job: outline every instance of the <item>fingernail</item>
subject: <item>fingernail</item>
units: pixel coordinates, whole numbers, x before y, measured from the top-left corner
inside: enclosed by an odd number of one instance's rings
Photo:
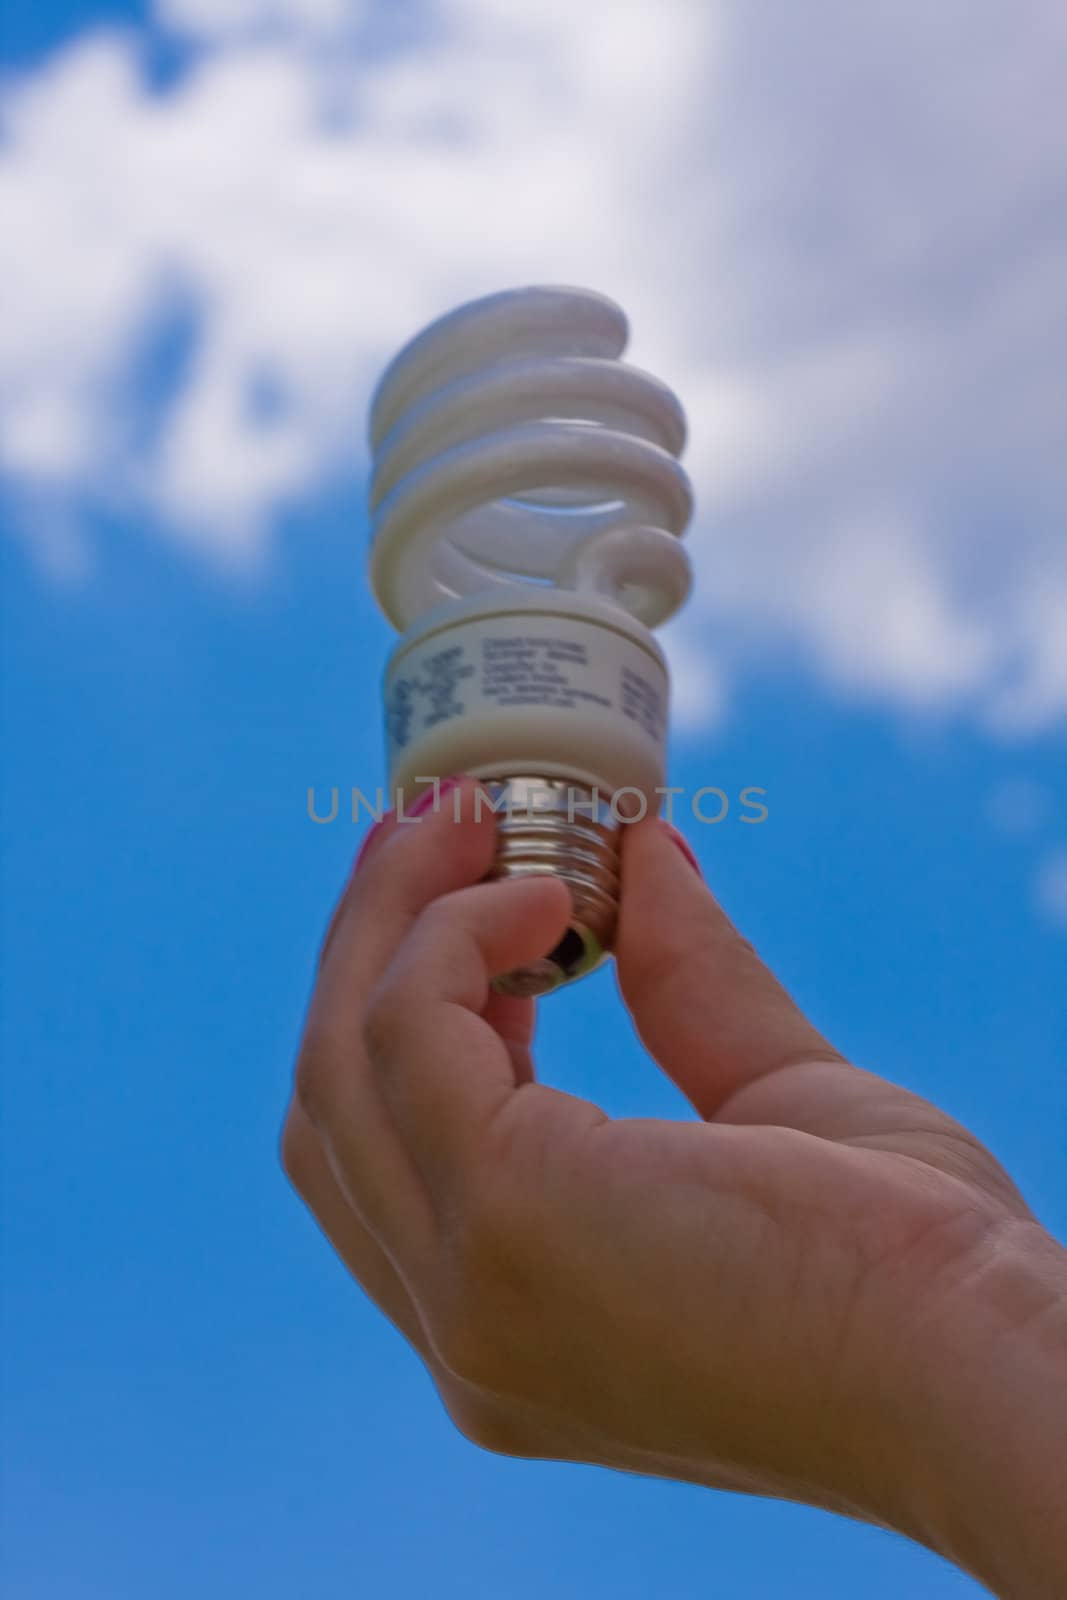
[[[358,851],[352,872],[357,872],[365,857],[371,844],[379,835],[386,821],[391,814],[390,812],[385,812],[382,817],[372,824],[364,838]]]
[[[457,777],[442,778],[436,785],[431,785],[415,802],[407,813],[409,818],[419,817],[432,809],[436,810],[441,808],[444,797],[458,786],[461,780]]]
[[[670,823],[663,821],[662,825],[668,836],[698,875],[702,877],[701,867],[690,845],[683,835]]]

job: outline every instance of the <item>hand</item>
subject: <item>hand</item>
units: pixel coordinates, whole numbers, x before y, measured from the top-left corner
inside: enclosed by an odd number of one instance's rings
[[[701,1120],[610,1119],[597,1105],[537,1083],[530,1056],[533,1004],[491,994],[489,977],[550,949],[568,922],[567,890],[553,879],[481,883],[494,851],[494,822],[472,817],[470,781],[462,786],[463,821],[453,820],[451,799],[413,824],[382,823],[347,886],[326,938],[282,1142],[286,1170],[352,1273],[420,1354],[458,1428],[479,1446],[508,1454],[585,1462],[809,1502],[903,1530],[995,1580],[1024,1560],[971,1526],[979,1483],[969,1413],[986,1364],[1018,1325],[1047,1327],[1055,1251],[1010,1180],[976,1138],[925,1101],[847,1063],[806,1019],[725,916],[659,820],[626,827],[617,967],[622,994],[646,1047],[694,1106]],[[1051,1492],[1041,1465],[1032,1488],[1040,1514]],[[945,1491],[945,1472],[959,1479],[960,1494]],[[1003,1381],[1012,1396],[1030,1380]]]

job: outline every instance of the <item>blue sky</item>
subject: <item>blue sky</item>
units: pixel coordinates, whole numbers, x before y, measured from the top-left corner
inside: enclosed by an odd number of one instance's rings
[[[462,1596],[964,1596],[977,1586],[903,1541],[814,1512],[607,1472],[481,1455],[454,1431],[418,1361],[343,1273],[286,1187],[274,1150],[317,944],[358,830],[308,822],[306,788],[382,782],[378,676],[392,637],[366,590],[363,415],[376,370],[423,320],[470,296],[523,281],[578,281],[614,294],[633,316],[635,358],[671,381],[691,414],[697,596],[669,638],[678,691],[672,781],[767,788],[769,821],[687,829],[713,888],[818,1023],[858,1061],[932,1097],[989,1141],[1047,1225],[1066,1235],[1067,591],[1063,419],[1051,401],[1065,351],[1063,160],[1046,61],[1064,28],[1057,8],[1033,3],[1005,35],[999,6],[911,6],[863,24],[832,3],[805,7],[805,33],[756,6],[590,6],[583,29],[552,3],[521,24],[491,0],[412,7],[418,26],[331,0],[166,0],[156,8],[42,4],[5,24],[9,116],[0,150],[0,201],[17,220],[3,296],[4,867],[5,1561],[10,1593],[33,1600],[380,1594]],[[542,1007],[541,1076],[620,1114],[690,1114],[627,1032],[608,971]]]

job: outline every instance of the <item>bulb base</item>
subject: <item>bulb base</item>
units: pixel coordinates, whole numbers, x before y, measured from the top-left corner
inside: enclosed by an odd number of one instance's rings
[[[574,910],[566,932],[553,949],[540,958],[493,978],[495,992],[522,997],[545,995],[592,972],[605,961],[613,946],[618,911],[620,823],[606,800],[584,783],[553,777],[532,775],[482,779],[497,816],[498,850],[487,878],[498,879],[550,874],[563,880],[570,890]]]

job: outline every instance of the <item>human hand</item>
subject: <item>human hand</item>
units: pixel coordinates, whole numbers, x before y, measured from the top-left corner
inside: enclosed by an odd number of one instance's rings
[[[971,1421],[995,1353],[1003,1365],[1019,1329],[1041,1328],[1043,1360],[1061,1260],[1001,1167],[973,1136],[927,1102],[847,1063],[810,1024],[722,912],[658,820],[625,829],[617,972],[624,999],[650,1052],[696,1108],[699,1122],[609,1118],[598,1106],[536,1082],[530,1055],[533,1003],[492,995],[489,977],[550,949],[568,921],[567,890],[553,879],[480,883],[494,853],[494,821],[472,817],[468,781],[459,823],[449,804],[406,827],[392,819],[379,828],[345,891],[326,939],[282,1144],[287,1172],[353,1274],[421,1355],[456,1426],[479,1446],[507,1454],[579,1461],[808,1502],[901,1529],[999,1585],[1024,1570],[1018,1541],[975,1527],[975,1505],[1013,1488],[977,1465],[995,1446]],[[1027,1526],[1051,1511],[1045,1435],[1027,1475]],[[1016,1360],[999,1385],[1021,1408],[1035,1404]],[[1048,1553],[1040,1551],[1016,1593],[1043,1594]],[[1018,1479],[1020,1448],[1005,1458],[1009,1478]]]

